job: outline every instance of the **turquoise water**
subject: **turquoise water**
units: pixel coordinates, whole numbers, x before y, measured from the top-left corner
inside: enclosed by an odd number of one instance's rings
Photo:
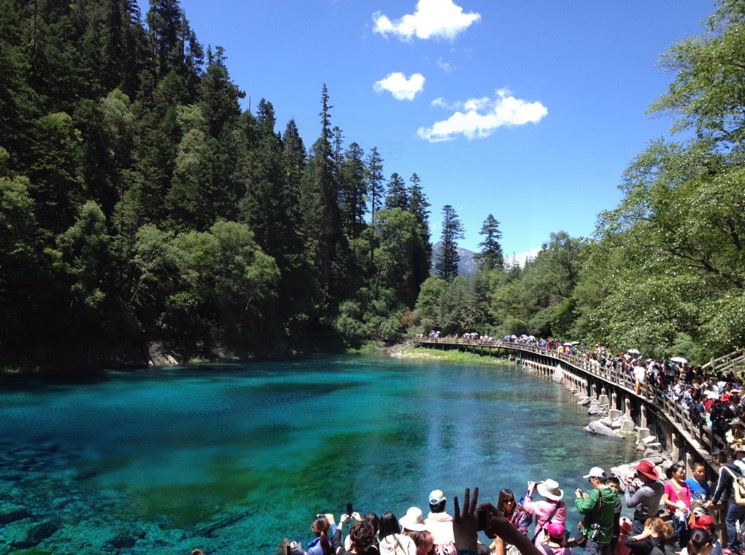
[[[451,499],[466,487],[480,486],[483,499],[495,500],[501,487],[511,487],[521,496],[527,481],[553,478],[561,482],[571,506],[574,487],[587,487],[582,475],[592,466],[610,467],[634,458],[633,444],[592,437],[581,430],[590,419],[563,387],[530,377],[509,366],[459,364],[347,356],[315,358],[289,362],[220,365],[106,373],[94,381],[71,385],[37,384],[0,390],[0,523],[0,551],[20,552],[39,537],[48,534],[30,553],[186,553],[199,546],[211,553],[271,553],[284,536],[308,542],[310,522],[318,512],[341,512],[350,501],[359,512],[391,510],[400,517],[412,504],[426,509],[428,491],[441,487]]]

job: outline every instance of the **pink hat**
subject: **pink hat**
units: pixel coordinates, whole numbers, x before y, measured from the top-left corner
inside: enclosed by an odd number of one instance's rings
[[[564,538],[565,528],[564,524],[560,523],[551,522],[543,526],[545,530],[551,538]]]
[[[633,525],[632,521],[627,517],[623,516],[622,516],[619,521],[620,527],[621,532],[628,533],[632,531]]]

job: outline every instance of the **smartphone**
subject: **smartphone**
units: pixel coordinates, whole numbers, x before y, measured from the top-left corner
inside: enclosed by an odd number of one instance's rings
[[[478,523],[478,531],[482,531],[485,530],[488,522],[488,511],[485,509],[479,509],[477,513]]]
[[[290,544],[286,544],[285,547],[285,555],[291,555],[292,551],[291,545]]]
[[[351,503],[347,503],[346,508],[346,514],[351,516],[354,511],[353,510],[353,504]]]

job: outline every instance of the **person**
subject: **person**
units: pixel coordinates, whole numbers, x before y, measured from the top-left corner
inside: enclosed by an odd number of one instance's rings
[[[624,496],[627,507],[634,509],[632,535],[641,534],[645,527],[646,519],[658,516],[661,500],[664,493],[664,486],[658,481],[660,477],[658,471],[653,463],[647,460],[642,460],[630,467],[637,471],[637,478],[641,483],[641,487],[631,478],[627,478]]]
[[[427,555],[432,552],[434,544],[433,543],[433,535],[427,530],[422,530],[420,531],[410,531],[409,535],[415,545],[416,555]]]
[[[538,549],[545,555],[572,555],[572,549],[566,545],[565,526],[562,524],[551,522],[543,526],[543,538],[537,545]]]
[[[301,544],[295,541],[291,542],[290,546],[292,555],[332,555],[332,543],[330,538],[337,529],[333,514],[319,514],[314,520],[310,528],[315,538],[309,542],[307,551],[303,550]]]
[[[673,464],[666,472],[668,479],[664,486],[664,493],[662,499],[663,504],[669,509],[672,515],[672,520],[675,532],[678,538],[679,545],[681,549],[687,545],[690,534],[688,522],[691,511],[691,494],[689,486],[685,481],[685,468],[680,464]]]
[[[484,532],[488,538],[493,539],[497,536],[501,537],[505,543],[515,545],[522,555],[542,555],[541,553],[528,537],[515,528],[499,509],[488,503],[486,504],[478,505],[478,488],[474,488],[472,497],[470,488],[466,488],[462,512],[457,495],[454,499],[453,534],[458,555],[476,555],[478,543],[478,519],[476,513],[476,508],[486,510],[489,517]]]
[[[530,524],[532,520],[532,516],[519,505],[516,501],[512,490],[508,489],[501,489],[498,500],[497,507],[508,520],[522,533],[527,535]],[[501,537],[497,536],[489,547],[490,551],[498,555],[504,555],[507,553],[514,555],[517,549],[513,545],[505,544]]]
[[[584,493],[579,487],[575,491],[575,505],[578,512],[584,517],[580,524],[580,530],[586,541],[586,555],[611,555],[610,545],[613,533],[613,520],[617,496],[614,489],[608,486],[605,472],[599,467],[593,467],[585,477],[593,487],[589,493]]]
[[[672,525],[664,521],[658,517],[653,517],[646,521],[644,530],[639,534],[633,536],[626,541],[626,545],[630,548],[632,555],[664,555],[664,545],[674,537],[674,533]]]
[[[339,524],[333,534],[332,543],[333,552],[337,555],[378,555],[378,549],[374,546],[375,536],[375,531],[370,523],[364,520],[355,521],[350,527],[351,548],[348,550],[344,548],[342,540],[342,530],[344,525],[352,516],[348,514],[343,514],[340,518]]]
[[[524,501],[523,509],[527,512],[535,516],[535,524],[533,538],[533,542],[539,541],[541,530],[547,523],[552,522],[565,524],[567,511],[566,503],[562,501],[564,493],[559,487],[559,483],[552,479],[548,479],[538,483],[530,481],[528,483],[528,491]],[[544,501],[533,501],[532,496],[535,490],[547,500]]]
[[[632,520],[625,516],[622,516],[619,521],[619,535],[613,551],[613,555],[629,555],[631,551],[629,547],[625,543],[631,536],[633,528],[633,524]]]
[[[698,461],[691,464],[691,477],[685,479],[691,492],[692,504],[692,511],[697,505],[707,510],[711,507],[711,501],[712,493],[709,484],[705,478],[705,463]]]
[[[709,532],[712,542],[713,549],[711,555],[723,555],[723,550],[715,531],[716,527],[713,518],[707,514],[703,514],[698,516],[691,525],[692,534],[696,529],[703,529]]]
[[[431,533],[434,545],[434,551],[435,555],[455,555],[455,547],[453,535],[453,517],[446,512],[446,506],[447,500],[443,491],[435,488],[429,495],[429,503],[430,511],[425,522],[425,528]]]
[[[416,555],[417,548],[414,540],[410,537],[401,533],[401,529],[398,520],[392,512],[388,511],[383,513],[380,519],[378,535],[379,535],[379,551],[381,555]]]
[[[745,445],[738,443],[734,443],[729,447],[734,454],[733,462],[739,469],[742,474],[745,474]]]
[[[738,467],[729,459],[727,451],[721,450],[714,454],[713,461],[719,468],[718,480],[712,499],[712,504],[726,503],[730,499],[734,499],[734,480],[738,477],[742,477]],[[725,520],[725,525],[727,533],[727,545],[724,551],[725,555],[731,555],[727,552],[739,552],[742,545],[738,533],[738,524],[741,529],[745,528],[745,505],[739,505],[734,502],[729,504]]]
[[[701,529],[696,529],[691,532],[690,538],[686,546],[680,550],[680,555],[711,555],[714,549],[711,536],[707,530]]]
[[[373,530],[377,531],[379,527],[379,518],[376,513],[370,512],[367,513],[361,518],[358,512],[354,511],[352,514],[352,518],[357,521],[365,520],[371,524],[373,528]],[[351,548],[351,538],[348,534],[344,540],[344,547],[348,552]],[[378,544],[377,536],[373,544],[376,545]]]
[[[426,525],[423,516],[422,510],[417,507],[410,507],[405,515],[399,519],[399,523],[403,529],[403,533],[407,534],[410,532],[426,531]]]
[[[613,488],[616,493],[616,501],[614,509],[613,529],[613,533],[611,541],[611,553],[615,552],[615,548],[620,534],[620,520],[623,507],[622,508],[621,495],[621,487],[619,478],[615,476],[609,476],[606,483],[609,487]]]

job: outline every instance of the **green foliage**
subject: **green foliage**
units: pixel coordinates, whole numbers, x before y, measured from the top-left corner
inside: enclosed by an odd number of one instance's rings
[[[458,274],[458,268],[459,256],[457,251],[458,239],[462,239],[464,235],[464,229],[455,211],[451,205],[445,205],[442,210],[443,218],[441,242],[441,246],[435,269],[438,276],[448,282],[452,282]]]
[[[679,130],[694,131],[684,142],[654,141],[631,162],[623,177],[620,205],[601,214],[594,240],[572,238],[564,232],[553,233],[534,260],[523,268],[504,263],[498,219],[489,214],[482,228],[481,270],[471,281],[457,276],[457,242],[464,230],[451,205],[443,207],[443,236],[436,277],[429,275],[432,257],[428,202],[418,175],[412,174],[408,186],[397,172],[384,173],[383,159],[375,146],[345,145],[342,129],[332,123],[329,91],[322,87],[319,135],[308,150],[293,119],[280,135],[272,103],[262,99],[253,113],[241,109],[242,92],[231,80],[222,48],[203,50],[177,0],[151,0],[145,27],[136,3],[129,0],[32,4],[0,0],[0,354],[5,362],[54,360],[55,346],[88,354],[93,344],[129,340],[137,353],[152,338],[172,342],[193,354],[209,356],[211,346],[293,349],[322,339],[327,346],[341,339],[349,346],[398,341],[408,326],[425,333],[436,327],[446,333],[521,334],[566,337],[622,349],[634,346],[653,356],[683,355],[696,362],[745,345],[745,174],[743,113],[745,52],[742,0],[721,0],[705,35],[682,40],[663,56],[663,66],[675,73],[670,89],[653,103],[651,111],[671,113]]]
[[[479,234],[483,236],[483,241],[478,245],[484,249],[475,256],[480,262],[485,270],[502,269],[504,266],[504,256],[500,241],[502,234],[499,228],[499,221],[490,213],[484,222]]]

